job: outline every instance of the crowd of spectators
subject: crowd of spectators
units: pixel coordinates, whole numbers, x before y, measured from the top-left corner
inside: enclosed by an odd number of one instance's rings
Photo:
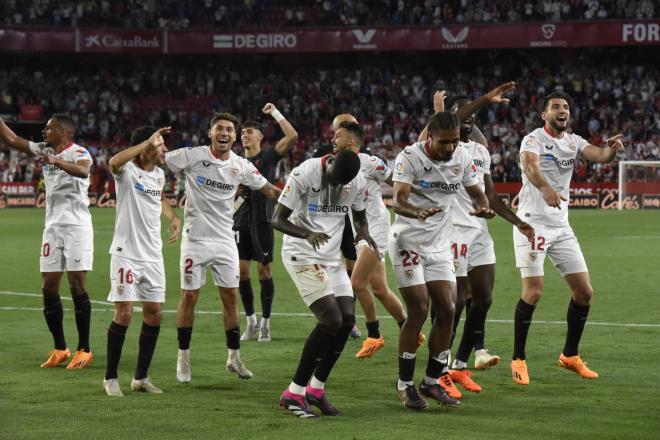
[[[4,0],[0,6],[0,17],[4,17],[3,25],[78,26],[85,27],[98,26],[132,28],[189,29],[207,28],[238,29],[288,26],[293,27],[324,26],[378,26],[437,25],[443,23],[484,23],[534,21],[597,20],[622,18],[629,19],[658,18],[657,2],[650,0],[502,0],[498,2],[479,0],[317,0],[310,1],[276,0],[85,0],[81,1],[63,0]]]
[[[298,145],[282,164],[279,177],[283,179],[291,168],[307,158],[313,150],[330,139],[330,124],[335,113],[353,113],[365,128],[368,148],[391,164],[401,148],[415,141],[432,112],[431,98],[435,90],[444,89],[451,93],[476,97],[498,84],[512,79],[518,82],[509,106],[490,107],[479,113],[480,126],[489,140],[493,181],[519,181],[518,150],[522,136],[541,124],[538,105],[543,96],[554,90],[561,90],[573,95],[572,129],[596,145],[602,145],[607,137],[617,133],[624,133],[626,150],[619,158],[651,160],[660,160],[660,94],[657,71],[650,61],[629,60],[620,49],[587,52],[520,52],[490,57],[486,64],[456,65],[415,64],[404,59],[390,62],[377,57],[351,68],[335,65],[319,67],[309,64],[303,66],[261,65],[198,57],[193,65],[190,60],[162,58],[157,62],[124,57],[122,62],[95,65],[86,58],[84,63],[41,60],[39,69],[22,62],[12,68],[0,67],[0,112],[8,121],[17,120],[21,104],[43,105],[44,116],[57,112],[68,113],[78,124],[77,141],[89,148],[96,161],[95,171],[100,186],[109,178],[106,168],[108,159],[117,149],[125,147],[131,129],[138,125],[173,126],[175,133],[167,139],[169,148],[177,148],[207,143],[208,124],[212,111],[232,111],[242,118],[261,120],[265,148],[272,146],[281,135],[275,123],[261,114],[259,109],[267,102],[274,102],[300,133]],[[0,148],[0,181],[30,180],[38,177],[31,160],[19,161]],[[604,166],[579,162],[574,173],[577,181],[616,181],[616,164]]]

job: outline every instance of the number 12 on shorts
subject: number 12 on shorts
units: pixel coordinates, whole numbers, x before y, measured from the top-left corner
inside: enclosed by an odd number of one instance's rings
[[[531,249],[532,251],[536,250],[540,251],[544,251],[545,241],[545,237],[541,236],[536,236],[532,239],[531,244]]]

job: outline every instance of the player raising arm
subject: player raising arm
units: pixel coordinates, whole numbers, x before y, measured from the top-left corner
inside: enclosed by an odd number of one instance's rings
[[[541,109],[544,126],[536,129],[522,139],[520,156],[523,173],[523,184],[519,197],[518,217],[527,222],[535,229],[535,238],[531,243],[517,228],[513,229],[516,263],[520,269],[522,281],[522,295],[516,306],[514,318],[514,352],[511,366],[513,382],[523,385],[529,384],[525,347],[533,312],[543,293],[544,283],[543,263],[547,255],[565,279],[572,294],[567,313],[567,331],[564,348],[559,357],[559,366],[573,371],[584,378],[595,379],[599,374],[588,368],[581,358],[578,347],[588,315],[593,292],[586,263],[577,239],[568,221],[569,189],[576,156],[580,151],[585,159],[600,162],[610,162],[623,147],[620,134],[606,140],[607,146],[603,148],[596,147],[577,135],[568,132],[572,100],[570,96],[561,92],[553,92],[544,98]]]
[[[115,230],[110,250],[111,257],[110,272],[111,289],[107,299],[115,304],[115,314],[107,333],[107,362],[105,378],[103,384],[107,394],[111,396],[122,396],[117,370],[127,329],[132,319],[133,302],[141,301],[143,320],[140,332],[137,366],[131,385],[131,390],[161,394],[161,390],[153,385],[147,374],[159,335],[162,312],[162,305],[165,301],[165,274],[162,253],[161,230],[161,214],[170,221],[168,243],[176,242],[180,232],[180,221],[163,193],[165,175],[160,166],[164,164],[166,149],[162,135],[170,132],[170,127],[157,129],[153,127],[143,126],[132,131],[130,142],[134,145],[118,153],[109,160],[109,168],[116,182],[116,193],[117,197]]]
[[[89,344],[91,305],[85,286],[86,274],[93,267],[93,231],[88,199],[89,175],[93,160],[86,149],[74,143],[75,123],[71,118],[63,114],[53,114],[42,131],[44,142],[35,143],[17,136],[0,117],[0,139],[16,150],[37,157],[42,164],[46,189],[46,212],[40,258],[40,271],[42,275],[42,290],[44,301],[44,316],[54,340],[54,348],[41,368],[51,368],[67,360],[70,355],[65,339],[63,328],[63,310],[59,293],[59,287],[63,272],[66,270],[75,310],[75,319],[79,337],[77,351],[66,369],[83,369],[93,360]]]
[[[239,289],[247,320],[246,328],[240,340],[258,339],[261,343],[271,341],[270,318],[275,291],[272,275],[272,267],[274,243],[272,220],[274,201],[257,190],[248,190],[242,189],[242,203],[234,214],[234,227],[240,262],[240,278]],[[241,141],[245,151],[245,158],[250,161],[269,182],[274,182],[277,164],[293,147],[299,136],[291,124],[277,109],[272,103],[267,103],[262,110],[264,114],[272,116],[277,122],[284,133],[284,137],[280,139],[273,148],[262,150],[263,133],[255,121],[245,121],[241,127]],[[261,293],[262,318],[260,323],[257,322],[254,306],[254,296],[250,277],[252,260],[256,261]]]

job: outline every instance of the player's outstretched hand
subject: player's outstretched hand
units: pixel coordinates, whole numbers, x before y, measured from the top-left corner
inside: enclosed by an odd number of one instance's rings
[[[535,234],[535,231],[533,227],[527,223],[523,222],[522,222],[516,226],[521,234],[522,233],[528,240],[531,244],[533,242]]]
[[[263,113],[270,115],[275,111],[277,110],[274,104],[270,103],[266,103],[262,110]]]
[[[545,186],[542,190],[541,189],[544,200],[549,206],[554,207],[561,209],[561,202],[567,200],[563,196],[549,186]]]
[[[495,212],[490,208],[487,206],[481,206],[477,208],[476,208],[472,211],[469,212],[469,215],[482,218],[489,219],[493,218],[495,216]]]
[[[151,135],[148,141],[151,147],[157,148],[161,146],[165,143],[163,135],[171,133],[171,127],[162,127],[155,132]]]
[[[486,97],[489,103],[494,104],[509,104],[509,99],[504,96],[506,94],[514,90],[516,85],[516,82],[508,82],[498,86],[487,93]]]
[[[168,231],[170,234],[167,241],[169,243],[173,243],[177,241],[180,235],[181,227],[181,223],[178,217],[175,217],[173,221],[169,224]]]
[[[427,218],[432,216],[442,211],[442,208],[424,208],[426,209],[421,209],[418,214],[417,219],[421,221],[425,221]]]
[[[606,142],[609,147],[616,152],[623,150],[624,146],[623,145],[622,138],[623,140],[623,134],[618,134],[614,136],[607,139]]]
[[[435,113],[439,113],[445,111],[445,101],[447,96],[447,92],[443,90],[439,90],[434,93],[433,98],[433,103],[434,111]]]
[[[311,244],[315,250],[318,250],[323,244],[327,243],[330,238],[327,234],[319,232],[311,232],[306,238],[307,242]]]

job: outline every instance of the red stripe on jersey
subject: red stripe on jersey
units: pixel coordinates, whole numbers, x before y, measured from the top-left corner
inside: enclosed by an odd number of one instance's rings
[[[407,158],[405,154],[401,156],[406,159],[410,164],[410,165],[414,171],[415,167],[411,160]]]

